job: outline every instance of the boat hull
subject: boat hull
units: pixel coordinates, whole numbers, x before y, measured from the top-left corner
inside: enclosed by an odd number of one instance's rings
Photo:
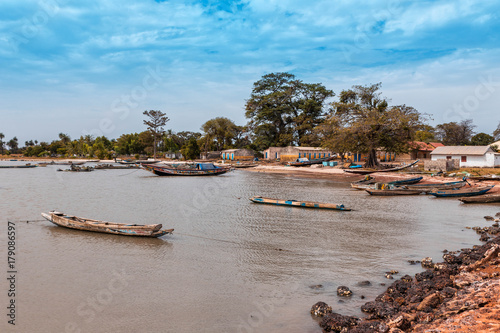
[[[229,171],[231,168],[218,168],[210,170],[188,169],[173,168],[156,166],[154,165],[143,165],[144,169],[150,171],[159,176],[210,176],[223,174]]]
[[[436,197],[461,197],[476,196],[484,194],[493,188],[495,186],[487,186],[485,187],[471,188],[456,190],[441,190],[431,191],[427,193]]]
[[[436,189],[441,190],[447,190],[458,189],[463,187],[468,183],[465,181],[460,181],[456,182],[441,183],[433,184],[425,184],[409,185],[405,185],[405,188],[412,190],[432,191]]]
[[[466,197],[458,199],[459,200],[464,203],[500,203],[500,194],[491,194],[489,195],[483,195],[470,197]]]
[[[346,207],[342,204],[337,204],[314,202],[306,201],[288,200],[260,197],[261,196],[256,196],[249,199],[255,203],[275,205],[282,206],[288,206],[302,208],[324,209],[346,211],[351,211],[351,209]]]
[[[376,196],[387,196],[408,195],[419,195],[423,192],[419,190],[394,189],[383,189],[385,190],[379,189],[380,190],[374,189],[365,189],[365,191],[371,195]]]
[[[115,223],[89,219],[79,218],[75,216],[65,215],[61,213],[53,212],[40,214],[47,220],[59,226],[79,230],[105,233],[128,236],[151,237],[155,238],[172,233],[174,229],[162,230],[162,224],[146,225],[133,225],[121,223]]]
[[[374,173],[385,172],[390,172],[402,170],[410,167],[416,164],[420,160],[416,160],[410,164],[403,166],[394,168],[378,170],[370,169],[345,169],[344,172],[352,173],[354,174],[365,175]]]

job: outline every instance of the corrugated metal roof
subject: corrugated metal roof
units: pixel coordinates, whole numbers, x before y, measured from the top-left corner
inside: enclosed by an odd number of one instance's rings
[[[326,150],[326,149],[318,147],[293,147],[299,150],[322,150],[320,151]]]
[[[437,147],[430,155],[483,155],[488,152],[493,152],[489,146],[445,146],[441,147]]]

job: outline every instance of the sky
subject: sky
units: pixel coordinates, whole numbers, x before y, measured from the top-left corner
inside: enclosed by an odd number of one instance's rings
[[[307,83],[320,83],[337,94],[354,86],[382,82],[382,93],[393,105],[406,104],[431,117],[430,125],[473,119],[477,132],[493,133],[500,121],[500,2],[496,0],[351,1],[345,0],[240,0],[231,1],[193,0],[87,0],[1,0],[0,5],[0,130],[8,141],[16,135],[22,147],[27,140],[53,141],[61,131],[74,139],[87,134],[117,138],[122,134],[144,131],[143,110],[162,110],[169,118],[166,128],[175,131],[199,131],[202,123],[219,116],[230,118],[238,125],[246,125],[245,102],[250,96],[254,82],[269,73],[288,72]]]

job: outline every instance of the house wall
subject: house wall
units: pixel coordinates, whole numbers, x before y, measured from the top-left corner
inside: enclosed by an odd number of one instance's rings
[[[285,147],[271,147],[263,151],[264,159],[267,160],[273,160],[280,159],[281,157],[282,152]]]
[[[225,150],[221,152],[221,158],[224,160],[253,160],[255,156],[253,151],[248,149],[236,149],[234,150]]]
[[[331,156],[331,151],[324,150],[308,149],[298,149],[297,147],[289,146],[287,147],[271,147],[263,151],[264,159],[271,160],[280,159],[281,162],[285,162],[294,161],[300,158],[317,159]]]
[[[460,161],[457,159],[453,159],[449,160],[445,159],[438,159],[436,160],[425,160],[424,163],[424,170],[429,171],[442,171],[446,172],[454,170],[459,169],[460,165]]]
[[[489,162],[486,156],[487,154],[479,156],[480,155],[440,155],[434,154],[433,153],[432,158],[433,161],[441,159],[447,159],[447,156],[451,156],[452,159],[458,159],[460,167],[493,167],[494,165],[494,160]],[[462,156],[466,156],[466,162],[462,162]]]

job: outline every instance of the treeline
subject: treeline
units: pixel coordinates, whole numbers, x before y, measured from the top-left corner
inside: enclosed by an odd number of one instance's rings
[[[198,132],[163,130],[169,120],[165,113],[157,110],[144,111],[146,130],[139,133],[122,134],[118,139],[109,139],[104,136],[99,137],[85,136],[72,140],[67,134],[59,133],[59,139],[51,142],[26,141],[22,149],[16,137],[6,141],[0,132],[0,153],[15,153],[38,157],[55,156],[97,158],[101,159],[122,156],[169,154],[174,157],[198,158],[200,152],[217,151],[233,148],[246,148],[261,151],[271,146],[322,146],[340,153],[351,152],[369,153],[373,158],[368,159],[368,165],[378,164],[374,157],[376,148],[395,153],[408,152],[410,141],[440,142],[446,145],[487,145],[500,139],[500,122],[494,133],[476,133],[472,119],[440,124],[434,127],[428,124],[429,117],[408,105],[390,105],[390,101],[380,93],[381,83],[363,86],[358,85],[336,94],[319,83],[305,83],[289,73],[270,73],[254,83],[250,97],[246,102],[245,113],[248,123],[244,126],[238,126],[232,120],[222,117],[211,119],[204,123]]]

